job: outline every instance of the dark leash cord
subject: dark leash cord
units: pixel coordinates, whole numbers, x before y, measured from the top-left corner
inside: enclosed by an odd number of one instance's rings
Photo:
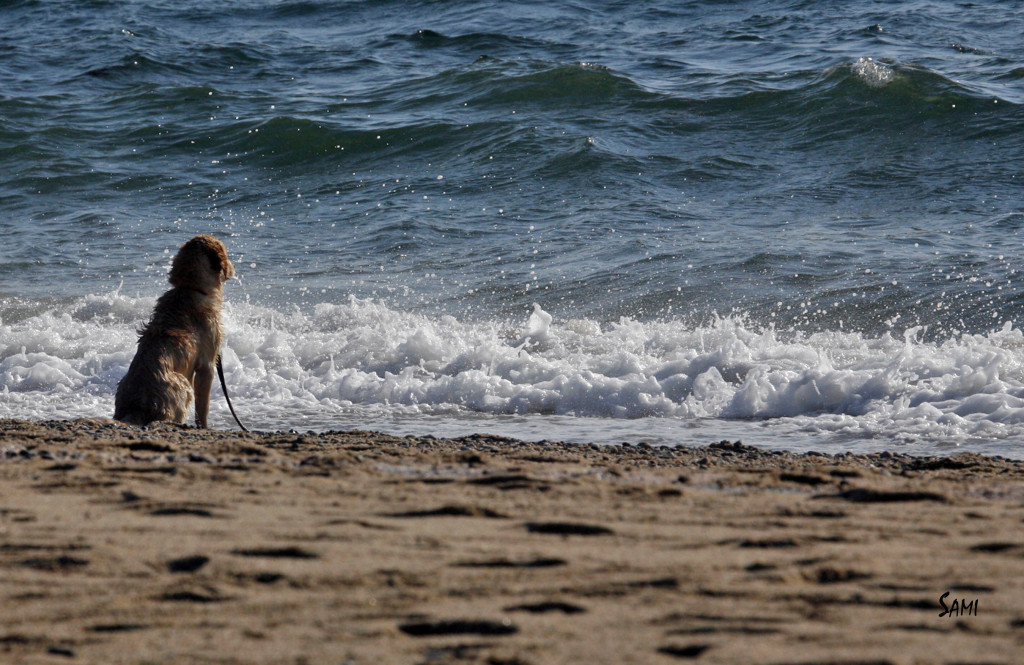
[[[247,432],[249,431],[240,421],[236,414],[230,399],[226,385],[220,354],[218,354],[216,364],[218,374],[224,395],[231,413],[241,430]]]

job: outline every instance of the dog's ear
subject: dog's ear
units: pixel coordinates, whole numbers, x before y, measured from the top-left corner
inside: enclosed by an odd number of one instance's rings
[[[194,288],[203,291],[209,279],[207,271],[211,269],[221,283],[234,276],[233,266],[228,258],[224,245],[217,239],[209,235],[199,235],[186,242],[179,250],[174,258],[168,280],[173,286],[181,288]]]
[[[227,281],[235,276],[234,266],[228,257],[225,246],[218,240],[211,238],[213,241],[208,253],[211,262],[211,266],[215,271],[219,273],[221,282]]]

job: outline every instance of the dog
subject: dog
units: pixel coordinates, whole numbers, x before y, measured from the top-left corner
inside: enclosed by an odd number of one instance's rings
[[[139,332],[138,348],[127,373],[119,383],[116,393],[114,419],[132,425],[144,426],[155,421],[168,421],[184,425],[191,404],[195,399],[195,421],[198,428],[207,428],[210,398],[215,369],[223,339],[221,320],[224,282],[234,277],[235,271],[222,242],[211,235],[197,235],[182,245],[173,260],[168,280],[173,287],[158,299],[150,321]]]

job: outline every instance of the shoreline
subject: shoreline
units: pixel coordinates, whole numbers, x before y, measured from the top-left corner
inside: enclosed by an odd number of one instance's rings
[[[886,662],[1014,662],[1024,645],[1024,461],[966,453],[931,458],[899,453],[791,453],[724,442],[701,447],[527,442],[482,434],[454,439],[395,437],[372,432],[273,433],[197,430],[162,424],[144,430],[102,419],[67,421],[0,420],[0,658],[26,663],[457,663]],[[938,615],[956,599],[956,614]]]

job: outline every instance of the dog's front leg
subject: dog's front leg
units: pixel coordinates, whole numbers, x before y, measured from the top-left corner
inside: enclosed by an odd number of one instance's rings
[[[208,416],[211,392],[214,374],[214,369],[213,364],[199,366],[196,370],[194,378],[195,404],[196,424],[198,428],[208,428]]]

